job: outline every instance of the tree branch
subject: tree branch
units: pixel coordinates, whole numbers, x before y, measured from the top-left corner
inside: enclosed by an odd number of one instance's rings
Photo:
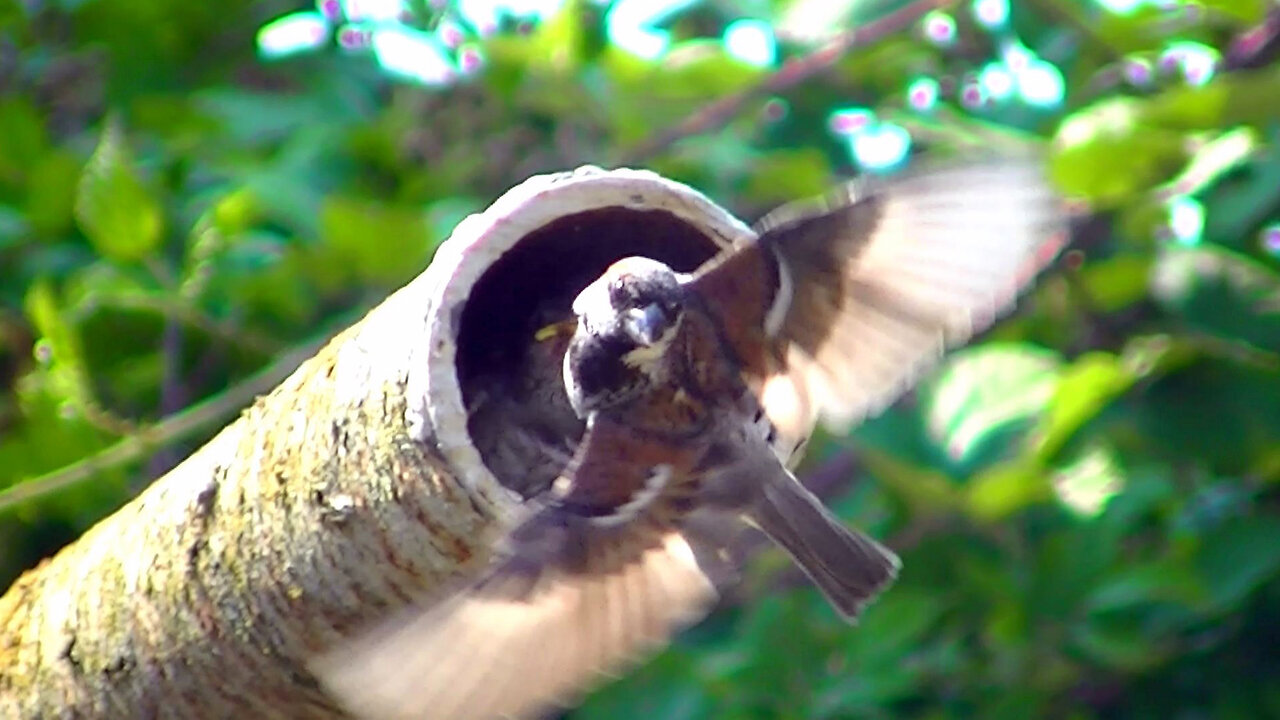
[[[249,403],[254,397],[273,388],[304,360],[314,354],[320,343],[312,342],[291,350],[249,378],[211,398],[193,405],[150,426],[142,428],[95,454],[47,473],[0,490],[0,512],[53,493],[85,481],[100,473],[140,460],[148,453],[185,438],[226,418]]]
[[[763,78],[759,83],[738,93],[724,97],[704,106],[678,123],[656,133],[620,155],[616,163],[623,166],[640,164],[684,138],[703,133],[722,126],[741,113],[747,105],[756,100],[792,87],[829,68],[855,47],[870,43],[902,30],[918,20],[931,10],[949,4],[944,0],[915,0],[880,18],[844,33],[805,56],[787,61],[779,69]]]
[[[345,718],[307,670],[306,660],[334,644],[344,633],[396,609],[487,551],[494,514],[488,500],[456,481],[411,419],[420,401],[410,390],[427,354],[422,308],[428,304],[429,278],[424,274],[340,335],[204,446],[121,509],[13,585],[0,600],[0,717],[280,717]],[[6,493],[8,503],[76,480],[103,465],[136,455],[148,443],[133,437],[77,468]],[[223,413],[243,397],[229,393],[174,420],[163,429],[169,439]],[[259,375],[259,384],[298,359],[292,355]]]

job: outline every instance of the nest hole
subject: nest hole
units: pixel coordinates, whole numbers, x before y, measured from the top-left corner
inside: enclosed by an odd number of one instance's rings
[[[581,438],[582,426],[567,404],[560,367],[562,349],[535,338],[543,328],[572,318],[571,304],[576,294],[619,258],[638,255],[660,260],[680,272],[691,272],[721,249],[710,237],[689,223],[665,211],[610,207],[564,216],[526,235],[491,265],[474,286],[463,309],[458,330],[457,366],[460,386],[468,414],[468,430],[481,457],[500,482],[526,497],[543,492],[561,471]]]

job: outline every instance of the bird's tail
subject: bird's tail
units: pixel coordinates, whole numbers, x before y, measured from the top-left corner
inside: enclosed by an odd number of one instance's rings
[[[863,605],[895,579],[900,562],[894,553],[863,533],[847,527],[788,473],[766,482],[761,497],[748,512],[749,519],[762,531],[786,550],[846,620],[854,621]]]

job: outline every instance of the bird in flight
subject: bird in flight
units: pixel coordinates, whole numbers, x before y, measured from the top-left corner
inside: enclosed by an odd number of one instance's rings
[[[725,550],[739,528],[752,525],[785,550],[843,617],[850,620],[895,577],[900,563],[894,553],[860,531],[846,526],[797,481],[789,469],[818,420],[841,429],[885,408],[944,352],[992,323],[1066,242],[1061,205],[1033,160],[1007,159],[944,167],[848,185],[824,202],[786,206],[762,219],[754,239],[724,251],[687,276],[647,257],[625,257],[579,293],[572,305],[577,325],[564,353],[563,376],[570,404],[587,429],[567,467],[545,493],[532,499],[478,577],[446,597],[396,616],[323,657],[313,667],[327,688],[358,716],[373,718],[459,718],[528,717],[571,702],[599,678],[665,643],[676,630],[703,617],[733,566]]]

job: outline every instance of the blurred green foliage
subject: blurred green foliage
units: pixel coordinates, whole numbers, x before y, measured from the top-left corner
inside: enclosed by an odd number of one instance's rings
[[[771,554],[751,564],[735,600],[631,677],[594,695],[573,717],[1280,718],[1280,142],[1280,63],[1274,63],[1280,16],[1262,0],[1144,3],[1043,0],[1013,4],[1009,23],[985,27],[976,2],[949,6],[950,40],[921,21],[850,50],[826,72],[776,86],[666,144],[644,143],[717,99],[760,86],[777,68],[732,57],[720,35],[732,19],[753,16],[774,26],[781,60],[809,54],[832,28],[864,24],[922,3],[707,0],[656,21],[670,46],[648,59],[619,48],[610,22],[620,3],[571,2],[540,22],[503,17],[490,29],[455,22],[465,46],[439,49],[460,71],[450,81],[424,86],[394,75],[356,41],[268,61],[255,52],[258,29],[309,6],[280,0],[174,3],[157,0],[0,0],[0,489],[77,467],[84,479],[0,511],[0,576],[6,583],[127,499],[228,421],[250,377],[282,352],[308,347],[418,273],[456,221],[531,173],[627,159],[690,183],[747,217],[839,181],[860,159],[832,118],[859,117],[910,131],[915,146],[938,151],[1048,140],[1055,180],[1093,210],[1077,223],[1075,244],[1006,323],[951,359],[902,404],[844,438],[815,442],[813,465],[851,449],[859,470],[837,507],[902,550],[904,576],[853,628],[844,625]],[[974,80],[1013,48],[1060,72],[1065,96],[1036,104]],[[441,4],[410,3],[403,22],[424,33],[443,29]],[[231,410],[171,432],[165,423],[225,397]],[[150,449],[123,463],[86,460],[125,439]],[[938,101],[918,104],[908,92],[921,77],[937,80]]]

